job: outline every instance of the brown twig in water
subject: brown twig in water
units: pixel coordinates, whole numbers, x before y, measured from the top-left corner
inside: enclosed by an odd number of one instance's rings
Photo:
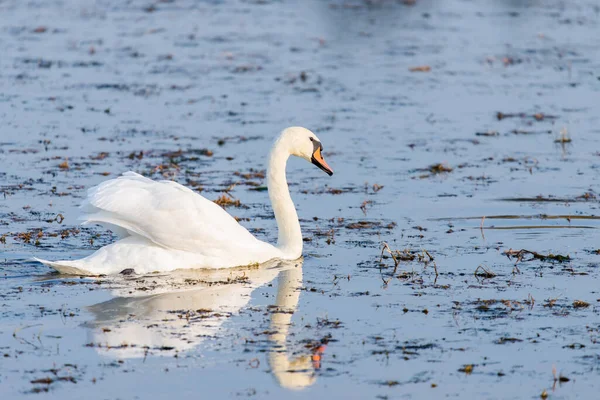
[[[535,303],[535,300],[531,294],[528,294],[528,298],[524,303],[529,305],[529,308],[532,309]]]
[[[559,296],[556,297],[551,299],[547,299],[545,305],[544,303],[543,307],[547,307],[551,308],[555,306],[556,301],[558,300]]]
[[[483,265],[479,265],[474,272],[474,276],[478,277],[491,278],[497,276],[497,274],[487,268]]]
[[[385,286],[387,286],[389,282],[394,276],[397,270],[399,263],[399,261],[397,260],[388,244],[384,241],[380,257],[379,263],[380,273]],[[383,277],[382,268],[382,263],[384,252],[385,251],[387,251],[391,256],[394,261],[395,264],[394,269],[391,275],[387,280]]]
[[[392,250],[386,242],[383,242],[383,244],[379,262],[380,271],[384,285],[387,285],[391,279],[395,276],[401,261],[417,261],[424,264],[423,270],[425,270],[429,264],[433,262],[433,266],[435,273],[436,281],[439,274],[436,263],[434,262],[434,258],[426,249],[422,249],[420,253],[412,252],[406,248],[404,251]],[[394,269],[390,276],[387,280],[383,277],[382,266],[384,265],[382,261],[384,254],[387,250],[394,262]],[[397,277],[400,278],[414,277],[418,274],[414,271],[403,273]]]
[[[484,216],[483,215],[481,221],[480,226],[480,230],[482,237],[483,240],[485,240],[484,227],[484,222],[486,217]]]
[[[31,325],[28,325],[20,327],[18,327],[14,330],[13,335],[14,338],[22,343],[25,343],[30,345],[36,349],[36,350],[44,347],[43,346],[40,339],[40,335],[37,336],[38,340],[42,346],[42,347],[41,347],[18,335],[19,332],[26,329],[39,326],[43,326],[43,324],[35,324]]]
[[[368,200],[364,200],[366,201],[363,201],[360,207],[360,208],[365,216],[367,215],[367,205],[373,204],[372,203],[372,201]]]
[[[431,255],[425,248],[424,250],[423,250],[426,255],[430,258],[430,261],[434,261],[434,257],[432,256]]]
[[[237,186],[237,183],[233,183],[223,190],[223,192],[227,194],[231,197],[235,199],[235,195],[234,197],[230,192]]]

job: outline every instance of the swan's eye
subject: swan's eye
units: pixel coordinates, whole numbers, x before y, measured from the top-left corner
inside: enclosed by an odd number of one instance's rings
[[[311,142],[314,142],[314,139],[315,138],[311,137],[309,138]]]

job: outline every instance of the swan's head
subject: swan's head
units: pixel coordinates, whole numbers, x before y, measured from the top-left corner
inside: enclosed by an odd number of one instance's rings
[[[304,159],[312,163],[331,176],[334,172],[324,159],[322,153],[323,147],[320,140],[318,138],[312,131],[302,127],[291,127],[284,130],[281,135],[279,140],[285,142],[288,148],[290,154]]]

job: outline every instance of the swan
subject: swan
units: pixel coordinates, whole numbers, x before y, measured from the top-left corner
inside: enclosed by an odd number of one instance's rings
[[[289,127],[281,132],[272,147],[269,158],[267,174],[268,191],[278,228],[278,238],[276,246],[257,239],[221,207],[188,188],[172,181],[153,181],[134,172],[127,172],[88,190],[88,195],[81,207],[83,224],[97,224],[109,229],[119,236],[119,240],[99,249],[88,257],[76,260],[50,261],[34,258],[61,273],[85,275],[115,274],[131,268],[137,273],[164,272],[180,269],[215,268],[229,268],[254,264],[261,264],[272,259],[295,260],[301,256],[303,241],[297,213],[289,192],[285,171],[288,158],[292,155],[309,161],[331,176],[333,172],[322,156],[322,143],[312,131],[301,127]]]

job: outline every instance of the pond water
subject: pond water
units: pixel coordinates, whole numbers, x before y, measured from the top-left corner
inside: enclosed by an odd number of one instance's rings
[[[2,398],[119,399],[174,398],[352,398],[405,399],[459,397],[484,399],[594,398],[600,386],[600,245],[597,241],[600,152],[600,8],[594,1],[346,0],[316,1],[225,0],[99,1],[7,1],[0,1],[0,253],[0,394]],[[275,242],[278,235],[265,188],[264,172],[272,140],[285,126],[304,125],[321,137],[325,156],[335,173],[331,178],[300,159],[288,163],[288,178],[305,237],[303,260],[242,269],[89,278],[57,275],[31,257],[54,260],[83,257],[115,239],[109,231],[78,225],[79,206],[88,188],[131,169],[154,179],[173,179],[214,200],[223,195],[235,202],[226,209],[260,239]]]

